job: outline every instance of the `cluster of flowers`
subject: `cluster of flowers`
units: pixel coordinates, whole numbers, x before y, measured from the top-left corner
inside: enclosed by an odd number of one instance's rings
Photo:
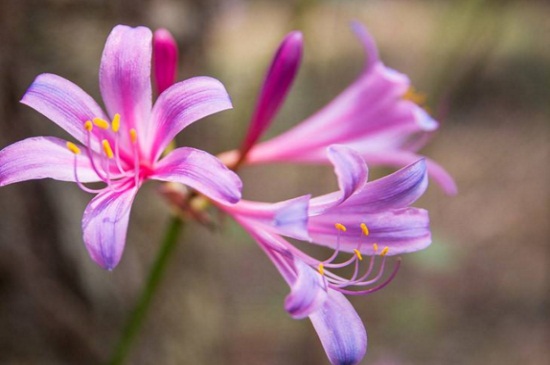
[[[244,227],[274,264],[290,287],[290,292],[285,301],[285,308],[293,318],[309,317],[331,362],[335,364],[355,364],[365,356],[367,344],[366,331],[360,318],[344,295],[363,295],[377,291],[389,283],[398,271],[400,260],[395,260],[389,275],[384,275],[387,257],[423,249],[431,243],[428,214],[424,209],[410,207],[426,190],[429,173],[449,195],[457,191],[452,179],[437,163],[416,154],[439,124],[408,97],[410,82],[406,76],[387,67],[380,60],[373,40],[361,25],[354,23],[353,28],[366,52],[365,66],[358,78],[330,103],[288,131],[268,141],[258,142],[284,101],[297,73],[301,61],[303,42],[301,33],[293,32],[284,38],[267,73],[247,134],[240,148],[216,157],[194,148],[180,147],[163,154],[169,144],[182,129],[205,116],[231,108],[230,99],[222,83],[212,78],[202,76],[175,83],[178,53],[175,41],[166,30],[151,31],[144,27],[116,26],[107,39],[99,72],[100,90],[107,113],[83,90],[68,80],[52,74],[38,75],[21,100],[56,123],[76,139],[73,143],[54,137],[29,138],[6,147],[0,153],[0,186],[33,179],[49,178],[75,182],[84,191],[96,194],[85,210],[82,221],[83,239],[92,259],[103,268],[110,270],[116,267],[122,256],[132,202],[140,186],[149,179],[185,184]],[[235,171],[244,164],[261,164],[275,162],[333,164],[339,187],[339,191],[313,198],[308,195],[277,203],[266,203],[241,200],[242,183]],[[286,237],[332,248],[333,254],[324,259],[315,258],[301,250]],[[391,175],[369,182],[367,164],[402,168]],[[152,73],[158,97],[153,105]],[[90,182],[100,182],[103,188],[91,189]]]

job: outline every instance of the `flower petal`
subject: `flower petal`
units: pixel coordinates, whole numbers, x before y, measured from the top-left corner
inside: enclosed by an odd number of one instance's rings
[[[367,336],[365,328],[360,318],[348,300],[340,293],[329,289],[327,298],[320,309],[311,314],[309,317],[319,337],[327,355],[331,363],[335,365],[351,365],[359,363],[365,355],[367,347]]]
[[[235,203],[240,199],[241,195],[242,183],[238,176],[224,165],[215,157],[203,151],[192,148],[183,147],[175,150],[170,153],[160,161],[158,163],[151,178],[156,180],[178,182],[189,186],[212,199],[224,203]]]
[[[231,108],[232,106],[230,99],[224,87],[218,80],[208,77],[196,77],[175,84],[160,95],[152,111],[152,130],[147,143],[151,146],[151,159],[156,160],[171,140],[183,129],[190,124],[200,119],[217,112]]]
[[[133,28],[126,26],[118,25],[111,32],[106,42],[101,61],[99,74],[101,94],[108,112],[112,118],[118,112],[121,118],[121,129],[127,131],[134,127],[140,136],[149,133],[148,126],[152,103],[151,76],[152,34],[148,28],[142,27]]]
[[[158,94],[162,93],[166,89],[175,83],[177,69],[178,57],[178,48],[175,40],[168,30],[164,29],[159,29],[154,32],[153,41],[153,58],[154,78]]]
[[[374,213],[386,210],[407,207],[418,199],[424,192],[428,185],[426,166],[426,160],[422,159],[387,176],[367,183],[361,190],[357,192],[344,202],[334,209],[334,214],[337,209],[339,214],[354,213]],[[311,202],[312,206],[316,204],[316,197]]]
[[[451,175],[442,167],[439,164],[432,160],[408,151],[392,151],[387,153],[369,152],[363,155],[369,164],[376,165],[382,165],[398,167],[413,163],[415,161],[421,158],[425,158],[429,176],[434,179],[447,195],[456,195],[458,191],[457,185]]]
[[[119,186],[118,190],[107,190],[97,195],[88,205],[84,213],[82,222],[83,232],[83,238],[90,255],[93,260],[104,269],[111,270],[119,264],[125,244],[128,224],[130,214],[131,206],[138,189],[130,182],[123,182],[127,187]]]
[[[83,144],[86,140],[86,132],[84,128],[84,123],[97,117],[104,119],[106,118],[104,112],[94,100],[88,94],[75,84],[59,76],[52,74],[41,74],[34,81],[28,89],[21,100],[22,103],[31,107],[51,120],[65,130]]]
[[[309,241],[311,240],[308,233],[307,226],[310,195],[306,195],[279,203],[273,204],[275,209],[274,212],[273,223],[277,233],[300,240]]]
[[[241,148],[241,154],[245,155],[251,147],[255,144],[262,134],[268,127],[284,101],[296,76],[301,61],[303,45],[303,38],[301,32],[295,31],[288,34],[284,39],[279,47],[264,81],[248,131]]]
[[[429,246],[431,242],[431,236],[428,213],[425,209],[411,208],[403,208],[369,214],[360,212],[355,214],[341,213],[337,211],[332,214],[325,214],[310,218],[308,229],[314,243],[335,249],[339,240],[338,247],[341,251],[352,252],[358,248],[364,255],[375,255],[381,252],[374,250],[373,245],[375,243],[382,248],[389,247],[387,255],[394,255],[413,252],[423,249]],[[348,229],[344,232],[337,232],[334,227],[335,222],[341,223]],[[361,223],[365,223],[369,231],[368,237],[362,234]]]
[[[335,173],[338,179],[339,191],[315,198],[312,202],[308,213],[313,216],[321,214],[324,211],[340,204],[365,185],[368,179],[368,168],[363,158],[354,150],[342,145],[331,145],[327,150],[327,155],[334,167]]]
[[[308,211],[310,195],[306,195],[300,197],[277,203],[267,203],[242,200],[235,204],[229,205],[222,204],[218,206],[229,214],[237,219],[245,219],[251,222],[253,227],[259,227],[263,230],[306,241],[311,241],[307,230],[308,216]]]
[[[291,285],[291,293],[285,298],[285,310],[295,319],[301,319],[310,315],[321,307],[327,298],[327,292],[324,285],[322,276],[317,272],[300,260],[294,257],[294,264],[296,272],[296,280]]]
[[[75,155],[68,150],[66,141],[53,137],[35,137],[20,141],[8,146],[0,151],[0,186],[6,185],[18,182],[37,179],[50,178],[63,181],[75,181]],[[77,167],[78,179],[82,182],[90,182],[99,181],[99,178],[92,168],[87,153],[87,149],[81,148],[81,154],[77,156]]]
[[[351,24],[352,29],[363,45],[366,56],[366,69],[372,67],[380,61],[379,55],[375,40],[373,38],[368,32],[366,28],[361,23],[357,21],[353,21]]]

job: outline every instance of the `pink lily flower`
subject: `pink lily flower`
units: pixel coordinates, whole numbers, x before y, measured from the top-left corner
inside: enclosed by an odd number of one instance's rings
[[[52,137],[29,138],[11,145],[0,151],[0,186],[28,180],[48,178],[76,182],[81,189],[96,195],[87,206],[82,220],[83,238],[92,259],[103,268],[111,270],[119,263],[123,251],[132,202],[140,186],[149,179],[182,183],[223,204],[231,204],[240,200],[241,180],[213,156],[203,151],[185,147],[176,149],[161,158],[162,153],[172,139],[186,126],[206,116],[233,107],[224,87],[219,81],[206,77],[197,77],[165,87],[153,106],[151,80],[152,32],[146,27],[131,28],[119,25],[114,28],[106,41],[99,72],[100,89],[107,113],[83,90],[68,80],[52,74],[40,74],[28,89],[21,101],[50,119],[74,137],[75,143]],[[101,189],[93,189],[84,184],[91,182],[104,183]]]
[[[368,167],[359,153],[347,147],[334,145],[328,148],[327,158],[334,166],[339,185],[339,191],[311,199],[305,196],[274,204],[254,202],[243,200],[234,205],[216,204],[247,230],[275,265],[292,290],[285,300],[285,308],[294,319],[309,317],[332,364],[356,364],[364,357],[367,345],[366,331],[360,318],[344,295],[363,295],[375,292],[386,286],[395,276],[400,264],[399,259],[388,277],[383,280],[387,256],[420,250],[432,243],[427,210],[409,207],[426,191],[428,182],[425,160],[419,160],[386,177],[368,183]],[[282,236],[308,241],[314,244],[330,247],[333,251],[330,257],[322,259],[315,258],[299,249]],[[347,267],[352,267],[351,277],[346,277],[340,272]],[[341,259],[346,253],[350,253],[349,257]],[[371,256],[368,261],[363,256]]]
[[[416,153],[429,139],[439,124],[423,109],[408,98],[411,89],[409,77],[385,66],[380,59],[374,40],[362,25],[354,23],[352,27],[362,44],[367,56],[364,68],[359,77],[331,102],[316,113],[282,134],[266,141],[257,143],[261,135],[269,126],[285,98],[297,72],[301,59],[303,41],[300,32],[292,32],[283,40],[267,74],[243,145],[239,151],[231,151],[219,156],[228,166],[235,166],[242,163],[255,164],[278,162],[307,163],[329,163],[324,149],[333,144],[344,144],[357,150],[370,166],[402,167],[423,157]],[[452,177],[440,166],[430,159],[426,159],[429,173],[448,194],[455,194],[457,189]]]

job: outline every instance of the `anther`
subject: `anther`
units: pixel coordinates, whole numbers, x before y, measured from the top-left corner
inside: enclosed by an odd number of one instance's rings
[[[390,248],[386,246],[382,251],[381,250],[380,256],[384,256],[388,253],[389,249]]]
[[[120,128],[120,114],[118,113],[116,113],[113,118],[111,125],[113,132],[117,133]]]
[[[88,120],[84,123],[84,127],[86,131],[91,132],[93,128],[93,126],[92,122]]]
[[[361,253],[358,249],[354,249],[354,252],[357,257],[361,262],[363,258],[362,259],[362,255]]]
[[[366,236],[370,235],[369,234],[369,230],[365,223],[361,223],[360,228],[361,226],[362,233]]]
[[[100,118],[94,118],[93,120],[93,124],[102,129],[107,130],[110,128],[110,123]]]
[[[75,144],[71,142],[67,142],[66,145],[67,147],[73,154],[78,155],[81,153],[80,148],[75,145]]]
[[[378,250],[378,246],[376,242],[375,244],[374,242],[373,247],[374,252],[377,252]]]
[[[133,128],[131,129],[130,129],[129,133],[131,142],[135,144],[137,141],[137,133],[135,129]]]
[[[336,229],[340,231],[345,232],[347,231],[347,229],[344,225],[340,223],[336,223],[335,226]]]
[[[420,106],[422,106],[426,104],[426,100],[427,98],[425,94],[418,92],[415,88],[411,86],[406,92],[403,96],[403,99],[406,100],[410,101]]]
[[[324,266],[321,262],[318,267],[318,271],[320,274],[320,275],[324,276]]]
[[[102,146],[106,156],[110,159],[112,159],[114,156],[113,152],[109,143],[108,140],[104,139],[103,141],[102,139]]]

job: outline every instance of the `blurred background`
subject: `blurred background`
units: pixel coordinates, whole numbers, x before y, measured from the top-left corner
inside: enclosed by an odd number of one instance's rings
[[[434,239],[428,250],[404,256],[401,272],[389,287],[370,296],[351,299],[368,329],[369,347],[363,365],[430,364],[543,365],[550,359],[550,167],[550,5],[547,1],[417,0],[324,1],[318,0],[271,1],[217,0],[4,0],[0,2],[0,148],[30,136],[65,134],[45,117],[18,102],[36,75],[46,72],[56,73],[76,83],[100,101],[97,76],[103,44],[113,26],[119,23],[169,29],[177,40],[181,51],[179,79],[206,74],[222,80],[232,97],[235,109],[211,117],[186,129],[178,138],[178,145],[190,145],[216,154],[237,147],[245,131],[261,81],[281,38],[292,29],[302,30],[305,40],[304,61],[292,93],[267,136],[274,135],[303,120],[337,95],[360,73],[363,60],[362,50],[349,28],[350,20],[361,20],[377,40],[384,63],[410,75],[416,88],[428,96],[428,105],[443,123],[437,135],[422,152],[442,164],[457,180],[460,195],[448,198],[434,183],[417,205],[430,209]],[[97,364],[106,362],[138,297],[168,221],[169,209],[158,193],[159,184],[149,183],[141,190],[133,209],[126,248],[122,262],[114,272],[103,271],[90,260],[81,239],[80,218],[90,197],[71,184],[42,179],[0,188],[0,364]],[[267,258],[241,229],[227,219],[222,230],[213,232],[196,224],[187,225],[144,326],[132,349],[128,364],[329,364],[309,320],[293,321],[282,308],[289,289]],[[275,201],[310,192],[320,195],[336,187],[331,167],[268,166],[243,169],[245,198]],[[377,170],[378,177],[390,170]]]

